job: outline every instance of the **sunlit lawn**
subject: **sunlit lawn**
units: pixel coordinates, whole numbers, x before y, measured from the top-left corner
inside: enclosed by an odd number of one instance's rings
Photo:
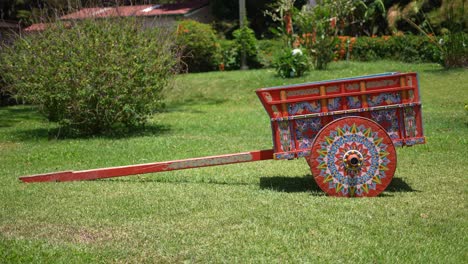
[[[31,106],[0,107],[0,262],[84,263],[89,262],[234,262],[415,263],[468,263],[467,239],[468,113],[463,108],[468,101],[468,72],[464,70],[445,71],[435,64],[407,64],[385,61],[372,63],[334,63],[329,71],[313,71],[304,78],[288,80],[277,78],[272,70],[254,70],[243,72],[219,72],[178,76],[176,89],[167,92],[168,111],[154,116],[147,128],[127,136],[65,139],[50,139],[47,131],[56,128],[39,116]],[[314,183],[305,160],[267,161],[84,182],[25,184],[18,181],[18,176],[62,170],[74,170],[141,163],[271,148],[271,131],[268,118],[254,92],[257,88],[310,81],[346,77],[389,71],[417,71],[420,75],[424,120],[427,144],[398,150],[398,168],[392,184],[380,197],[365,199],[339,199],[325,196]]]

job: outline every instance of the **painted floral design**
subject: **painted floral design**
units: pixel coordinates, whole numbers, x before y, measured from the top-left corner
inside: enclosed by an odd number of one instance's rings
[[[296,120],[296,136],[299,148],[302,149],[306,149],[310,148],[315,137],[322,127],[321,118],[308,118],[310,119]]]
[[[383,110],[372,112],[371,113],[372,119],[381,125],[387,132],[393,141],[394,140],[398,140],[399,138],[399,127],[397,115],[397,110],[395,109],[391,109],[389,110]]]
[[[368,126],[362,123],[347,123],[341,122],[345,125],[338,125],[324,134],[319,135],[318,142],[314,144],[311,155],[311,159],[310,164],[316,166],[315,168],[311,166],[313,175],[321,188],[329,194],[339,196],[374,196],[381,192],[391,180],[395,167],[395,151],[390,139],[381,128]],[[358,151],[363,158],[362,165],[357,169],[348,169],[345,165],[345,154],[350,151]],[[355,119],[362,120],[361,118],[353,118]]]
[[[341,98],[337,97],[339,98],[336,98],[328,99],[328,110],[331,111],[335,111],[340,109],[341,105]]]
[[[312,113],[316,113],[320,112],[321,108],[320,102],[312,101],[314,102],[310,102],[291,103],[289,106],[289,115],[306,114]]]
[[[374,106],[383,105],[381,104],[385,102],[388,106],[388,104],[397,104],[401,103],[401,97],[399,93],[381,93],[381,94],[374,96],[369,96],[367,101],[368,101],[369,106],[373,107]]]

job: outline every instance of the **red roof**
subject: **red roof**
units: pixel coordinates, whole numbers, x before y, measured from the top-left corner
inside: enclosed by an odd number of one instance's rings
[[[43,31],[46,29],[55,25],[54,23],[35,23],[37,24],[32,24],[32,25],[24,29],[24,32],[28,33],[29,32]],[[71,25],[70,22],[65,22],[64,26],[68,28],[72,26]]]
[[[50,26],[50,24],[48,23],[35,23],[37,24],[32,24],[32,25],[24,29],[25,32],[42,31],[46,29],[46,28]]]
[[[184,15],[192,11],[200,8],[208,4],[208,0],[196,0],[190,2],[175,4],[151,5],[122,6],[116,7],[107,7],[85,8],[78,11],[61,17],[60,19],[79,19],[94,18],[117,17],[140,16],[155,16],[178,15]]]

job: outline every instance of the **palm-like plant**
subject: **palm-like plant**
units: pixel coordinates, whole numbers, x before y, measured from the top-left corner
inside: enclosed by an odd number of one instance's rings
[[[468,45],[466,37],[467,25],[467,19],[465,15],[465,4],[466,0],[442,0],[441,6],[433,10],[426,14],[423,10],[424,5],[430,0],[414,0],[404,6],[394,5],[389,10],[387,14],[387,20],[390,28],[394,33],[398,31],[397,23],[403,20],[428,38],[440,49],[442,57],[441,60],[442,65],[447,68],[454,67],[468,67]]]
[[[415,28],[422,33],[429,33],[433,34],[438,33],[444,33],[448,31],[456,32],[461,31],[466,31],[468,28],[468,20],[465,15],[465,6],[466,0],[442,0],[440,7],[434,8],[427,13],[423,11],[424,7],[429,4],[430,0],[414,0],[403,6],[397,4],[393,5],[388,11],[387,16],[387,20],[389,27],[393,32],[397,32],[397,23],[402,20]]]

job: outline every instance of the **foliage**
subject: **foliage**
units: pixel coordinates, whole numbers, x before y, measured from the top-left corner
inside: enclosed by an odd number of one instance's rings
[[[366,61],[382,59],[389,59],[415,63],[420,62],[440,62],[441,55],[440,51],[435,43],[428,39],[420,36],[410,35],[403,35],[401,36],[364,37],[355,38],[350,55],[352,59]]]
[[[386,9],[383,0],[317,0],[317,6],[303,6],[299,15],[299,17],[303,16],[304,10],[320,9],[316,12],[326,12],[323,10],[326,10],[328,20],[332,25],[330,34],[334,36],[347,34],[352,35],[361,35],[363,34],[372,35],[385,28],[385,25],[382,25],[381,21],[384,20]],[[316,25],[306,25],[311,27]],[[305,32],[310,33],[310,29]],[[305,18],[299,18],[302,20]]]
[[[454,33],[451,32],[438,41],[442,47],[443,51],[443,55],[441,64],[446,68],[468,67],[468,34],[462,32],[458,32]]]
[[[253,30],[247,26],[247,21],[245,21],[245,26],[238,29],[233,32],[233,40],[221,40],[220,43],[222,54],[222,63],[224,68],[228,70],[240,69],[241,65],[242,50],[244,49],[246,54],[246,63],[249,68],[260,68],[262,65],[259,58],[259,52],[258,41]]]
[[[285,42],[285,46],[289,48],[293,48],[295,39],[294,36],[293,18],[293,14],[296,12],[295,3],[296,0],[279,0],[270,5],[269,4],[269,9],[265,10],[264,15],[270,17],[275,22],[279,24],[277,27],[273,27],[269,29],[277,36],[275,37],[281,38]]]
[[[271,16],[273,20],[281,23],[276,32],[286,40],[286,46],[289,48],[299,47],[301,45],[307,49],[307,54],[312,57],[314,68],[319,70],[326,69],[328,64],[334,59],[334,49],[337,41],[335,37],[338,31],[336,21],[345,24],[346,18],[353,9],[351,8],[343,8],[343,6],[352,6],[352,1],[338,1],[322,0],[315,6],[304,6],[299,13],[294,6],[295,0],[280,0],[276,5],[272,5],[272,11],[266,11],[265,14]],[[291,59],[284,52],[279,57],[276,64],[280,72],[284,70],[284,66],[290,64]],[[298,31],[293,26],[293,19],[296,24]],[[343,5],[340,8],[339,4]],[[286,74],[279,74],[283,76]]]
[[[351,26],[354,28],[359,28],[364,33],[369,36],[377,35],[377,34],[385,29],[379,22],[385,19],[386,9],[385,4],[383,0],[361,0],[356,2],[356,10],[354,11],[354,15],[357,16],[357,21],[360,27],[356,27],[355,25]]]
[[[435,9],[431,11],[427,14],[428,21],[430,21],[432,26],[437,28],[442,33],[447,30],[451,32],[463,32],[468,33],[468,20],[467,15],[465,11],[465,5],[468,5],[465,0],[442,0],[440,7]],[[427,1],[423,3],[427,4]]]
[[[1,68],[5,82],[9,85],[9,90],[19,98],[23,98],[29,103],[38,105],[40,111],[51,121],[57,122],[68,132],[83,134],[109,133],[118,128],[128,128],[144,124],[150,114],[162,107],[161,92],[168,84],[177,62],[174,45],[170,34],[155,28],[143,29],[142,25],[133,19],[114,19],[112,20],[88,20],[80,22],[70,28],[63,23],[59,23],[40,34],[30,35],[16,41],[14,46],[7,48],[1,57]]]
[[[254,33],[252,29],[251,30],[248,26],[244,26],[238,29],[233,32],[235,47],[234,46],[236,57],[236,63],[240,68],[241,60],[241,55],[243,49],[246,54],[246,59],[247,65],[251,68],[257,68],[261,66],[258,56],[258,45],[257,40]]]
[[[274,67],[274,63],[275,57],[277,57],[282,51],[283,46],[283,42],[281,40],[275,39],[263,39],[265,40],[260,40],[258,41],[259,47],[259,60],[262,66],[266,68]]]
[[[211,4],[211,11],[212,13],[215,17],[216,18],[221,20],[226,19],[230,20],[237,19],[239,15],[239,4],[238,0],[212,0],[210,4]]]
[[[67,8],[72,7],[76,7],[80,4],[81,0],[71,0],[67,1],[51,0],[2,0],[0,3],[0,19],[15,20],[19,21],[23,25],[28,25],[35,21],[39,20],[42,18],[60,13],[59,11],[67,10]]]
[[[225,39],[220,39],[219,41],[220,45],[222,60],[221,59],[222,70],[230,70],[239,69],[240,65],[237,58],[238,57],[238,53],[236,51],[236,45],[234,41]]]
[[[324,32],[324,26],[328,26],[327,31],[332,31],[334,36],[336,36],[339,34],[343,34],[346,27],[355,22],[354,12],[356,11],[358,1],[352,0],[317,0],[317,6],[312,9],[315,11],[315,16],[316,22],[320,23],[319,27],[322,27],[318,33],[320,33],[320,31]],[[302,12],[310,8],[305,7]],[[330,24],[329,20],[332,22],[332,26],[328,27]],[[326,31],[328,35],[332,35]]]
[[[183,51],[182,61],[186,64],[188,72],[201,72],[215,70],[217,69],[221,59],[220,47],[215,33],[212,27],[209,25],[192,20],[183,20],[178,23],[177,32],[177,39],[176,37],[177,44]]]
[[[335,54],[335,48],[338,41],[336,37],[327,36],[323,34],[315,38],[315,43],[311,45],[312,49],[310,51],[312,55],[313,59],[314,68],[318,70],[323,70],[327,69],[329,63],[334,60]]]
[[[353,48],[357,38],[356,37],[340,36],[338,38],[338,42],[336,46],[337,49],[336,52],[334,60],[349,60],[351,59],[351,55],[353,52]]]
[[[437,35],[445,34],[449,31],[454,32],[466,31],[468,28],[468,21],[465,10],[465,4],[466,0],[442,0],[439,6],[432,6],[430,0],[413,0],[405,5],[395,4],[390,8],[387,17],[388,24],[390,29],[395,33],[401,26],[399,22],[404,22],[420,32],[428,32]]]
[[[335,15],[334,10],[335,6],[328,1],[322,1],[319,5],[312,7],[305,6],[298,14],[297,22],[302,34],[302,38],[305,38],[304,44],[313,58],[314,68],[320,70],[326,69],[328,64],[334,59],[334,52],[337,42],[335,25],[329,21]]]
[[[429,0],[415,0],[402,7],[396,5],[392,6],[387,16],[389,21],[389,25],[396,31],[398,22],[402,20],[424,35],[438,47],[441,53],[441,63],[446,68],[467,66],[466,54],[468,53],[467,47],[463,33],[466,29],[467,21],[465,14],[465,0],[447,1],[443,1],[440,8],[432,12],[432,16],[427,16],[423,10],[424,5]],[[433,28],[438,25],[439,31]]]
[[[276,57],[282,52],[283,46],[283,41],[276,39],[265,39],[261,40],[258,40],[258,53],[257,55],[259,66],[263,68],[269,68],[274,67],[274,62]],[[239,55],[236,51],[236,43],[232,40],[220,40],[220,44],[222,52],[223,58],[224,69],[229,70],[240,69],[239,59],[240,61]]]
[[[295,49],[291,51],[290,49],[284,49],[276,58],[274,65],[276,69],[278,75],[284,78],[290,78],[299,77],[303,76],[305,72],[310,68],[308,58],[301,49]]]

